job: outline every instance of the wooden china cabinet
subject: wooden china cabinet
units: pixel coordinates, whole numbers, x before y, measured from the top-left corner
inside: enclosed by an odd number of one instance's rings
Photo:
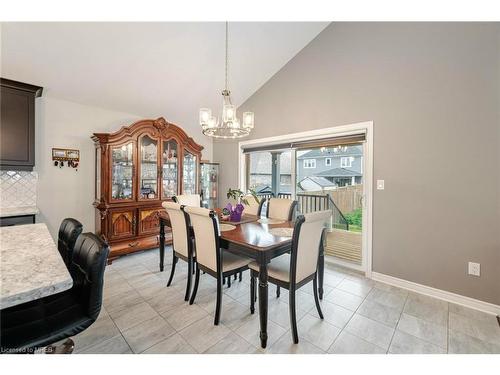
[[[96,231],[110,244],[109,262],[123,254],[159,247],[159,214],[162,209],[161,203],[179,194],[196,194],[199,190],[199,175],[202,146],[198,144],[179,127],[167,122],[163,117],[155,120],[142,120],[122,128],[114,133],[94,133],[92,137],[96,147],[95,194],[94,206],[96,210]],[[171,239],[167,232],[167,240]]]

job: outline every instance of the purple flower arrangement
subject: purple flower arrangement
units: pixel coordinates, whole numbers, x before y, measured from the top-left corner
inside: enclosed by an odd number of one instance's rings
[[[241,221],[241,217],[244,210],[244,208],[243,204],[239,203],[234,206],[230,203],[229,202],[225,208],[224,207],[223,213],[230,216],[230,221],[234,222],[238,222]]]

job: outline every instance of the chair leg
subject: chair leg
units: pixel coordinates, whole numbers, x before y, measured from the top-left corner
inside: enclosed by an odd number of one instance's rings
[[[235,282],[236,281],[238,276],[235,272],[234,277]]]
[[[214,325],[218,325],[220,320],[221,309],[222,299],[222,283],[219,277],[217,280],[217,291],[216,306],[214,322]]]
[[[239,282],[243,281],[242,280],[242,271],[240,271],[239,276]]]
[[[280,286],[277,286],[276,291],[276,297],[279,298],[280,296]]]
[[[316,275],[313,280],[313,289],[315,302],[318,313],[321,319],[325,319],[324,318],[319,301],[318,291],[317,284],[317,275]]]
[[[170,286],[173,279],[174,273],[175,273],[175,269],[178,258],[174,255],[173,257],[172,264],[171,273],[169,279],[167,283],[167,287],[169,287]]]
[[[292,333],[293,342],[296,344],[299,342],[298,335],[297,323],[296,319],[296,315],[295,294],[295,290],[292,288],[290,288],[289,295],[289,307],[290,321]]]
[[[229,289],[231,286],[231,277],[230,275],[227,279],[227,285]]]
[[[200,275],[200,270],[197,264],[195,264],[196,268],[195,279],[195,281],[193,289],[189,303],[191,305],[193,304],[196,296],[199,283]]]
[[[252,274],[251,273],[250,288],[250,308],[251,314],[254,314],[255,310],[255,305],[256,285],[256,279],[254,275]]]
[[[193,261],[194,260],[190,259],[188,261],[188,267],[187,282],[185,296],[184,300],[188,302],[190,294],[191,286],[192,272],[194,269],[193,265]]]

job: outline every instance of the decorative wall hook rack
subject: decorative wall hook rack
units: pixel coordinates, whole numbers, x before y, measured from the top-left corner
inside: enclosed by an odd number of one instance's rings
[[[54,162],[54,166],[58,166],[61,168],[65,166],[65,165],[69,167],[77,169],[79,164],[80,159],[80,155],[79,150],[74,149],[52,148],[52,159]]]

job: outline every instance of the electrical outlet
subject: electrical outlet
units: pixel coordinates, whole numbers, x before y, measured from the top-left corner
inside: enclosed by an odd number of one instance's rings
[[[377,190],[384,190],[385,181],[383,180],[377,180]]]
[[[468,273],[469,275],[480,276],[480,265],[479,263],[469,262],[468,265]]]

